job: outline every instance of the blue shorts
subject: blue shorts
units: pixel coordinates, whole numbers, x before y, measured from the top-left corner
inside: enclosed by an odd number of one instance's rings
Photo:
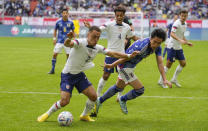
[[[176,60],[174,59],[181,60],[185,60],[185,55],[184,57],[183,50],[182,49],[178,50],[174,50],[172,47],[171,49],[167,48],[167,60],[171,60],[169,61],[173,62]]]
[[[118,60],[117,58],[109,57],[105,57],[105,63],[107,64],[111,64]],[[104,70],[105,72],[114,73],[114,68],[108,69],[110,68],[104,68]],[[117,73],[117,68],[115,68],[116,70]]]
[[[80,93],[91,85],[92,85],[84,73],[85,72],[82,72],[78,74],[74,74],[66,73],[68,74],[61,73],[61,81],[60,85],[61,91],[65,91],[70,93],[71,95],[74,87],[75,86],[79,93]]]

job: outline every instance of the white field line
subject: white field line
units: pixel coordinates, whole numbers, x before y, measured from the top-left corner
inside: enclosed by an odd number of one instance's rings
[[[170,99],[197,99],[204,100],[202,99],[207,100],[208,100],[208,97],[185,97],[171,96],[140,96],[143,98],[155,98]],[[0,94],[37,94],[52,95],[58,95],[61,93],[46,92],[12,92],[4,91],[0,91]],[[75,95],[79,95],[81,94],[75,93],[72,94]]]

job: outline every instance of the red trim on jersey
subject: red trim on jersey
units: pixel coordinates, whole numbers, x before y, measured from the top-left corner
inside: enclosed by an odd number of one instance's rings
[[[177,29],[177,27],[175,26],[173,26],[173,29]]]
[[[57,109],[59,109],[56,101],[55,105]]]
[[[77,45],[79,45],[79,41],[75,39],[74,41],[75,41]]]

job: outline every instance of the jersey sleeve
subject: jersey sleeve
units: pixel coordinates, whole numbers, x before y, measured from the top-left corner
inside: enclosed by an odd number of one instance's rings
[[[174,23],[172,27],[171,31],[175,33],[179,27],[179,22],[177,21],[175,22]]]
[[[55,29],[56,31],[59,27],[58,20],[55,25]]]
[[[74,42],[74,48],[78,48],[80,46],[84,45],[85,42],[84,39],[76,39],[72,41]]]
[[[71,28],[73,31],[75,28],[74,23],[72,21]]]
[[[155,51],[155,53],[157,56],[161,56],[162,47],[161,49],[160,45]]]
[[[108,21],[107,23],[106,23],[103,25],[98,28],[100,28],[102,32],[104,32],[108,31],[110,24]]]
[[[131,30],[130,26],[128,26],[127,37],[128,38],[130,38],[134,36],[133,32]]]
[[[98,53],[102,53],[102,54],[106,55],[106,54],[108,51],[106,48],[101,45],[96,45],[98,50]]]

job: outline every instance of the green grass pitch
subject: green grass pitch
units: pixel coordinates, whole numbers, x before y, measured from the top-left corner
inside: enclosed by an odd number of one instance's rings
[[[95,131],[115,131],[119,130],[130,131],[181,131],[185,130],[190,131],[203,131],[208,130],[208,81],[207,77],[208,71],[208,41],[193,41],[194,45],[193,47],[184,46],[184,52],[187,62],[187,66],[179,76],[179,81],[183,87],[181,88],[174,87],[171,89],[163,89],[157,85],[159,74],[156,63],[155,55],[152,55],[142,61],[135,70],[137,77],[141,80],[144,85],[145,89],[144,95],[136,99],[127,102],[129,114],[125,115],[121,113],[119,105],[116,101],[116,96],[106,101],[101,107],[98,118],[92,123],[79,121],[79,116],[84,109],[87,98],[83,95],[79,95],[75,88],[70,104],[55,113],[49,118],[47,122],[39,123],[36,121],[38,116],[48,110],[51,105],[60,98],[59,92],[60,74],[65,64],[66,58],[64,53],[59,54],[56,65],[56,75],[50,75],[47,74],[51,67],[51,61],[53,49],[51,38],[11,38],[0,38],[0,131],[70,131],[80,130]],[[102,69],[100,66],[104,61],[104,56],[101,54],[94,59],[95,67],[85,72],[88,78],[96,89],[99,80],[102,75]],[[57,122],[57,116],[62,111],[70,111],[74,117],[73,125],[69,127],[60,127]],[[117,74],[113,74],[105,86],[104,91],[114,84],[117,78]],[[172,68],[168,71],[167,78],[170,80],[179,62],[175,62]],[[106,40],[100,40],[101,44],[106,45]],[[124,93],[132,88],[127,86]]]

